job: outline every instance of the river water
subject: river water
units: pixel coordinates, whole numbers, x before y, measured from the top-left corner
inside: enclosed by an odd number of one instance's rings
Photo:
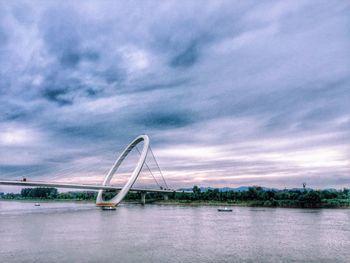
[[[0,202],[0,262],[119,262],[350,262],[350,209],[279,209],[234,207],[232,212],[217,212],[217,207],[201,206],[197,207],[146,205],[121,205],[114,211],[103,211],[88,203],[41,203],[41,207],[35,207],[33,202]]]

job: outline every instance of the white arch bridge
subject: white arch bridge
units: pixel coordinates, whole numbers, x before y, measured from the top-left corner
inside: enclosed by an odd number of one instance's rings
[[[169,193],[184,192],[171,189],[169,189],[167,184],[151,149],[149,137],[146,135],[140,135],[131,142],[120,155],[106,176],[102,184],[103,185],[79,184],[36,181],[20,180],[0,180],[0,185],[25,186],[47,187],[66,188],[94,190],[98,190],[98,193],[96,201],[96,205],[103,208],[106,207],[115,207],[122,201],[129,191],[141,193],[141,202],[145,204],[146,193],[160,193],[164,194],[164,198],[167,199]],[[127,182],[123,187],[119,187],[110,185],[111,180],[123,161],[132,150],[141,142],[143,142],[143,149],[140,153],[140,157],[135,168]],[[158,189],[133,188],[133,186],[141,171],[144,165],[148,168],[159,187]],[[146,162],[146,158],[149,151],[150,151],[156,163],[163,180],[165,184],[166,188],[162,188],[158,183],[149,168]],[[102,192],[107,190],[114,190],[119,192],[110,200],[105,200]],[[137,147],[137,151],[139,151]]]

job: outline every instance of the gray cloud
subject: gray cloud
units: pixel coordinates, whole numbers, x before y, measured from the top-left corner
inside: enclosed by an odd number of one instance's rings
[[[298,186],[303,179],[317,187],[343,187],[349,185],[350,167],[349,160],[350,110],[349,72],[350,66],[349,4],[344,0],[336,3],[300,1],[242,1],[216,1],[205,4],[195,1],[161,3],[154,1],[137,2],[91,1],[68,3],[33,1],[15,1],[0,6],[0,164],[1,178],[16,177],[26,173],[33,178],[98,181],[112,163],[116,153],[138,134],[148,133],[163,169],[168,172],[169,181],[176,187],[190,186],[195,183],[208,186],[258,184],[283,188]]]

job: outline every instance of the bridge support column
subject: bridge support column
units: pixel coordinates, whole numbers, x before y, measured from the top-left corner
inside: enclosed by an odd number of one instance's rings
[[[165,198],[163,199],[167,201],[169,199],[168,194],[164,194],[163,196]]]
[[[141,204],[144,205],[145,205],[146,201],[146,192],[141,192]]]

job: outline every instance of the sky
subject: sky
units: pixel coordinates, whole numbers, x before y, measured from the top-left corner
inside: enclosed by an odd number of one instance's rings
[[[31,180],[89,183],[100,183],[118,155],[130,141],[140,134],[148,134],[154,152],[170,187],[174,188],[194,186],[233,187],[244,185],[258,185],[281,188],[301,187],[303,182],[314,188],[350,188],[350,1],[200,1],[72,1],[65,3],[58,1],[0,1],[0,179],[18,179],[24,176]]]

